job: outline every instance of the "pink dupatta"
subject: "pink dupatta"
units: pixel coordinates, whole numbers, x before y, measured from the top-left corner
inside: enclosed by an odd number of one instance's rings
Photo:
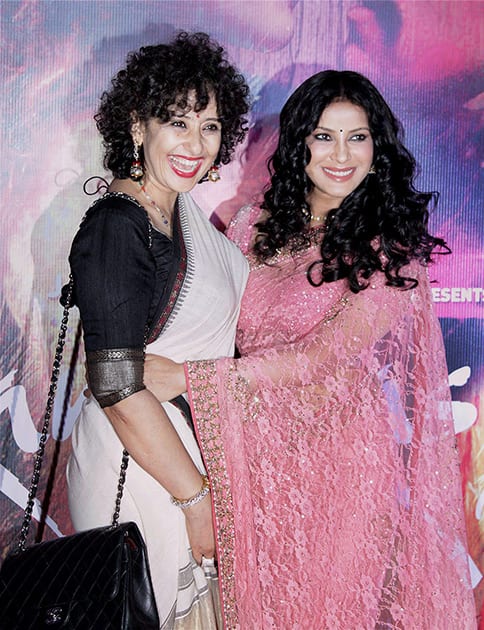
[[[469,580],[458,463],[441,331],[433,313],[426,269],[412,263],[407,274],[418,278],[418,287],[405,291],[386,286],[382,273],[373,275],[370,287],[356,295],[348,291],[344,280],[312,288],[305,277],[308,264],[319,256],[316,246],[294,256],[281,254],[275,266],[259,265],[253,260],[239,322],[238,346],[243,358],[187,363],[189,394],[201,448],[211,477],[225,628],[256,629],[387,629],[470,630],[476,627],[473,597]],[[243,209],[231,229],[231,236],[247,255],[255,209]]]

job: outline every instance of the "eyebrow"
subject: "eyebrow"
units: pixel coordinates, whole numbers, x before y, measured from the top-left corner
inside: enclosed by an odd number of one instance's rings
[[[191,112],[191,111],[184,113],[177,113],[173,111],[169,113],[171,117],[184,118],[193,118],[193,116],[190,116]],[[222,122],[221,118],[215,117],[210,117],[206,119],[205,118],[204,122],[209,121],[213,121],[221,123]]]
[[[358,131],[367,130],[365,131],[370,131],[369,127],[361,126],[363,127],[356,128],[352,130],[349,130],[348,133],[354,133]],[[317,126],[314,131],[318,129],[324,131],[335,132],[339,130],[334,130],[330,128],[325,127]]]

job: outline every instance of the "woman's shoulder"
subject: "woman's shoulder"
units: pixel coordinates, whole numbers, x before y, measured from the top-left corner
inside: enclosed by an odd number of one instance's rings
[[[238,245],[245,255],[247,254],[253,242],[254,236],[254,225],[258,222],[262,215],[261,209],[257,206],[249,205],[245,205],[234,215],[229,224],[225,233],[228,238]]]
[[[82,243],[86,246],[92,245],[100,240],[107,244],[112,242],[114,246],[122,242],[128,242],[132,239],[130,235],[137,236],[134,240],[145,243],[147,247],[151,247],[151,230],[149,220],[145,209],[133,198],[123,193],[113,193],[109,192],[93,202],[84,215],[73,241],[71,253]]]
[[[129,221],[140,221],[144,223],[148,222],[146,210],[141,206],[135,198],[127,194],[119,192],[109,192],[93,202],[86,212],[85,219],[92,220],[96,218],[105,220],[108,217],[127,219]]]
[[[139,230],[148,237],[150,232],[150,223],[145,209],[132,197],[124,193],[112,192],[108,192],[100,198],[93,202],[86,212],[78,230],[78,234],[91,229],[115,230],[119,232],[123,230]]]

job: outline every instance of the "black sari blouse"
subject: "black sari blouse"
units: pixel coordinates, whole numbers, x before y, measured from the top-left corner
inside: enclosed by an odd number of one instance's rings
[[[173,305],[173,289],[180,284],[187,263],[177,208],[174,217],[173,241],[152,227],[144,208],[129,196],[119,193],[108,193],[93,204],[87,213],[73,241],[69,258],[74,285],[72,302],[79,307],[83,329],[90,389],[102,407],[109,406],[144,388],[143,379],[144,348],[147,341],[151,341],[159,335]]]

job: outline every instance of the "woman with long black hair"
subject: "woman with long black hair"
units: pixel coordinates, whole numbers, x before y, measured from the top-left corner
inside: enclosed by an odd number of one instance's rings
[[[414,187],[415,161],[402,142],[402,129],[378,90],[361,74],[329,70],[310,77],[291,96],[281,112],[279,144],[271,160],[271,182],[260,207],[246,207],[238,213],[227,232],[247,256],[251,268],[238,325],[237,343],[242,358],[189,362],[182,365],[160,359],[147,360],[147,380],[159,398],[187,391],[211,480],[216,522],[219,566],[227,627],[321,630],[475,628],[475,611],[468,570],[462,503],[444,347],[438,322],[433,310],[427,269],[434,251],[446,251],[445,241],[430,234],[426,224],[437,195],[420,192]]]

